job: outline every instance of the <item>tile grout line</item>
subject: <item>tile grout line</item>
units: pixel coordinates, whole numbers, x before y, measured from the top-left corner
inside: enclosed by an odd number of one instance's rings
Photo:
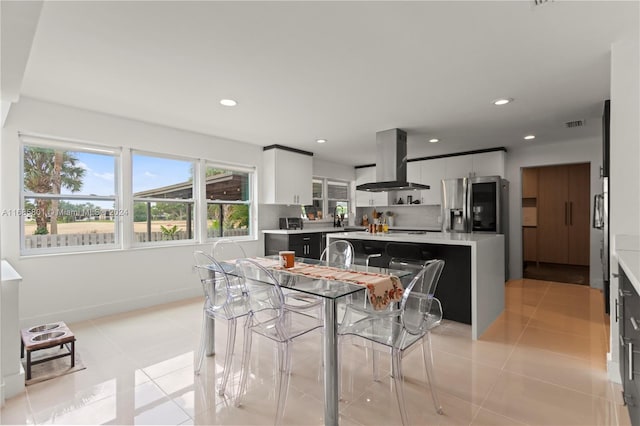
[[[601,400],[605,401],[611,404],[617,405],[615,401],[596,395],[592,394],[579,390],[555,383],[544,380],[539,378],[528,376],[524,374],[510,371],[506,371],[507,373],[522,377],[557,387],[570,391]]]
[[[60,403],[55,405],[38,411],[38,412],[35,411],[32,404],[28,389],[25,389],[25,392],[29,407],[34,424],[39,424],[36,418],[36,414],[47,411],[51,412],[58,406],[64,403]],[[115,343],[110,340],[94,322],[94,320],[90,319],[88,321],[92,327],[96,330],[110,343],[114,345],[120,349]],[[75,398],[77,394],[83,392],[87,389],[94,387],[96,385],[92,385],[80,389],[76,389],[74,395],[73,393],[73,398]],[[109,397],[111,395],[107,395],[95,400],[90,403],[91,404],[95,403]],[[64,377],[63,375],[58,378]]]
[[[476,419],[481,409],[485,409],[484,406],[489,397],[496,387],[499,380],[505,371],[505,367],[513,354],[518,344],[528,327],[533,315],[537,310],[542,301],[547,293],[549,289],[549,283],[547,286],[540,300],[533,311],[531,316],[529,316],[527,322],[523,328],[523,329],[513,345],[511,350],[500,368],[499,367],[500,372],[497,380],[493,384],[485,396],[480,404],[480,409],[476,413],[472,419],[471,424]],[[525,280],[523,279],[523,285]]]

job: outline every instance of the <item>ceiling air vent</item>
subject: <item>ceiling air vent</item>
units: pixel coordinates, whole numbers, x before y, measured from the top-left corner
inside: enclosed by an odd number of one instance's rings
[[[568,128],[573,128],[580,127],[584,126],[585,123],[584,120],[576,120],[572,121],[569,121],[564,123],[565,127]]]

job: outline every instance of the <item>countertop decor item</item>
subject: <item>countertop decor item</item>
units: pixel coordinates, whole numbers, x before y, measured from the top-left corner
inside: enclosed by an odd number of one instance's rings
[[[386,214],[387,219],[387,223],[389,227],[393,227],[394,226],[395,216],[394,212],[390,211],[387,211]]]

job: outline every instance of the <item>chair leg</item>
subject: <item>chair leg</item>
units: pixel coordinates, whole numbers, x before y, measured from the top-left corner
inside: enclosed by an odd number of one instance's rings
[[[218,394],[222,396],[224,394],[228,380],[231,370],[234,351],[236,334],[236,330],[237,320],[235,318],[228,320],[228,328],[227,345],[226,349],[224,367],[222,380],[218,390]]]
[[[375,381],[379,381],[379,352],[375,349],[374,344],[373,342],[370,342],[370,348],[372,352],[372,360],[373,376],[373,380]]]
[[[369,345],[372,355],[372,365],[373,381],[379,381],[379,352],[375,349],[375,344],[370,340]],[[375,329],[376,325],[375,320],[371,322],[372,331],[372,335],[375,335]]]
[[[406,408],[403,377],[402,370],[402,352],[398,349],[394,348],[392,352],[392,370],[397,400],[401,417],[402,423],[405,426],[409,425],[408,416]]]
[[[423,358],[425,365],[425,369],[431,392],[432,397],[434,404],[437,413],[442,415],[444,412],[438,398],[436,388],[436,383],[435,374],[433,368],[433,358],[431,341],[430,332],[427,332],[423,338],[422,347]],[[427,351],[425,351],[425,344],[428,346]]]
[[[207,315],[203,310],[203,317],[201,331],[200,341],[199,346],[195,355],[196,356],[194,366],[194,373],[199,376],[202,365],[204,358],[205,349],[207,337],[206,332],[207,326],[206,328]]]
[[[284,410],[286,403],[291,366],[291,353],[288,342],[278,344],[278,364],[279,368],[278,383],[277,409],[276,413],[275,424],[280,426],[284,414]]]
[[[239,389],[235,401],[235,405],[240,406],[245,392],[250,365],[250,357],[252,342],[252,336],[253,332],[251,328],[252,322],[252,317],[250,314],[246,320],[244,333],[245,333],[244,339],[242,360],[241,363],[241,372]]]

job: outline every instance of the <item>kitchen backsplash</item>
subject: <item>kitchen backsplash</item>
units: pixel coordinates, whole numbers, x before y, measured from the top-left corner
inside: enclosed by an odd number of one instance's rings
[[[260,204],[259,206],[260,212],[259,229],[279,229],[279,217],[300,217],[301,210],[300,206],[273,205],[269,204]]]
[[[389,206],[376,208],[376,211],[380,211],[387,215],[387,212],[394,212],[394,226],[401,227],[439,227],[440,223],[439,219],[441,210],[439,205],[413,205],[409,206]],[[359,226],[365,213],[371,220],[374,207],[360,207],[356,209],[356,217],[354,223]]]
[[[377,211],[381,211],[385,213],[389,211],[394,212],[394,226],[401,227],[440,227],[439,219],[441,211],[439,205],[414,205],[408,206],[404,206],[389,206],[376,208]],[[274,205],[260,204],[260,218],[259,229],[278,229],[279,225],[278,220],[281,217],[300,217],[300,206],[294,206]],[[356,216],[348,222],[352,225],[361,225],[362,216],[365,214],[371,219],[372,217],[373,207],[360,207],[356,209]],[[307,228],[316,226],[321,227],[332,226],[331,219],[321,221],[306,221],[304,226]]]

